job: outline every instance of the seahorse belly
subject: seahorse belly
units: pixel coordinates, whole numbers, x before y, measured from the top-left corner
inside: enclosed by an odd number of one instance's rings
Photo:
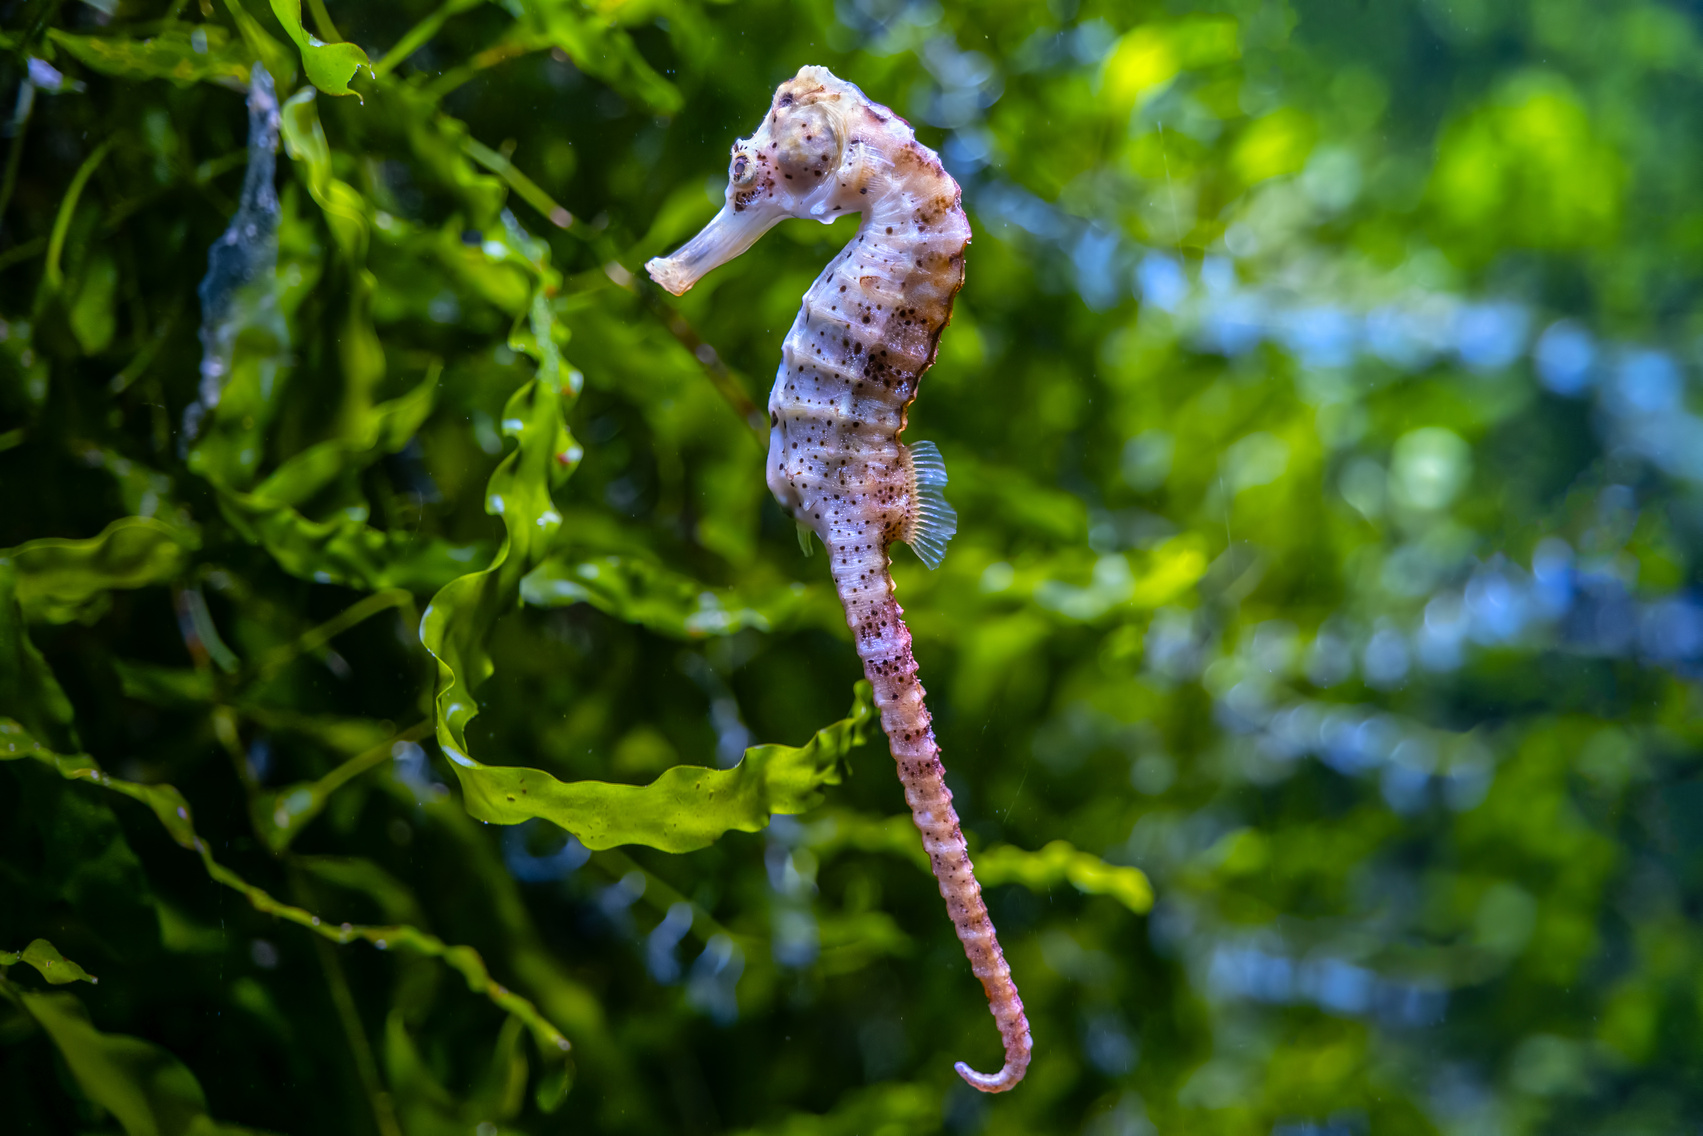
[[[771,441],[767,480],[778,501],[829,544],[837,523],[860,522],[847,535],[866,535],[873,524],[889,543],[900,538],[912,495],[900,485],[900,437],[922,373],[932,364],[955,294],[963,282],[963,253],[969,237],[968,223],[958,205],[959,191],[933,154],[914,140],[900,150],[901,158],[869,173],[876,192],[856,236],[814,282],[783,344],[782,360],[770,398]]]

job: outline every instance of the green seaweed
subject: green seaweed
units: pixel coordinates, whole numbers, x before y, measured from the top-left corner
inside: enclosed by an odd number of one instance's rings
[[[1033,852],[1002,843],[971,851],[977,877],[984,888],[1015,882],[1037,893],[1067,883],[1083,894],[1106,895],[1138,915],[1150,912],[1154,899],[1151,883],[1140,869],[1125,865],[1114,865],[1063,840],[1056,840]],[[881,819],[836,811],[809,825],[804,843],[818,854],[830,854],[842,848],[899,855],[928,871],[928,859],[917,838],[914,823],[907,814]]]
[[[15,966],[21,962],[30,965],[51,985],[65,985],[80,981],[98,984],[98,978],[91,976],[76,963],[67,959],[47,940],[35,939],[19,952],[0,951],[0,968]]]
[[[240,0],[225,0],[225,9],[243,40],[255,58],[282,88],[287,89],[293,85],[296,72],[295,54],[269,34],[258,20],[247,11]]]
[[[193,26],[169,26],[144,39],[71,34],[55,27],[47,30],[49,41],[85,66],[109,76],[126,79],[167,79],[180,87],[202,82],[248,85],[250,53],[222,27],[212,23]]]
[[[845,758],[850,749],[863,743],[875,714],[868,682],[859,681],[849,717],[822,728],[803,746],[766,745],[749,748],[737,766],[724,770],[693,766],[672,767],[647,786],[625,786],[586,780],[564,783],[541,771],[517,767],[476,766],[460,773],[467,811],[478,820],[513,825],[535,817],[546,819],[576,836],[587,848],[604,849],[635,843],[678,854],[705,848],[728,831],[756,832],[767,826],[771,816],[802,813],[821,801],[823,786],[840,784],[846,774]]]
[[[361,69],[372,69],[366,52],[354,44],[337,42],[328,43],[307,32],[303,25],[300,0],[271,0],[271,9],[290,40],[295,43],[300,53],[304,71],[309,81],[319,90],[332,95],[353,95],[349,83]]]
[[[94,1027],[82,1002],[70,994],[42,994],[19,989],[0,977],[0,995],[16,1004],[51,1040],[83,1094],[115,1118],[128,1136],[238,1136],[258,1130],[217,1123],[209,1117],[205,1094],[191,1070],[163,1048],[137,1037],[105,1033]]]
[[[42,539],[0,551],[0,559],[10,560],[16,584],[14,594],[26,620],[61,623],[98,617],[113,590],[138,588],[168,583],[183,571],[200,542],[197,534],[149,517],[138,516],[116,519],[98,536],[82,540]]]
[[[338,337],[338,355],[344,371],[344,401],[338,418],[345,431],[358,430],[371,409],[371,394],[385,376],[385,352],[373,325],[371,312],[376,278],[366,263],[371,227],[366,199],[349,184],[332,175],[330,149],[317,113],[316,90],[306,87],[284,102],[281,111],[281,136],[287,152],[321,210],[349,273],[350,293],[345,322]],[[274,0],[274,10],[285,7],[288,0]]]
[[[15,721],[0,717],[0,761],[32,760],[55,769],[64,780],[87,782],[145,804],[176,844],[197,854],[209,878],[242,895],[255,910],[293,923],[332,943],[344,944],[363,939],[383,951],[393,946],[438,959],[461,974],[472,991],[525,1022],[546,1058],[561,1055],[571,1048],[569,1040],[528,1001],[493,980],[480,954],[468,946],[450,945],[435,936],[405,924],[382,926],[333,924],[297,906],[281,902],[214,860],[207,842],[196,833],[188,804],[179,791],[169,784],[146,785],[110,776],[90,757],[79,754],[61,755],[43,746]]]
[[[34,733],[57,744],[75,744],[74,715],[70,702],[39,649],[29,637],[18,598],[19,579],[16,568],[9,559],[0,558],[0,688],[9,692],[10,710]]]
[[[807,589],[797,584],[758,597],[740,589],[713,589],[648,557],[633,554],[580,557],[557,553],[523,577],[519,590],[525,603],[543,608],[584,602],[613,617],[671,637],[692,640],[718,635],[730,635],[747,628],[768,632],[788,625],[808,603]]]
[[[567,427],[564,403],[578,393],[565,379],[555,323],[546,293],[555,289],[560,278],[549,266],[545,247],[529,239],[510,218],[505,242],[496,246],[498,255],[529,269],[534,278],[533,296],[525,315],[517,318],[509,338],[510,349],[532,357],[537,372],[509,397],[501,416],[501,433],[516,444],[491,475],[484,496],[485,512],[502,518],[506,537],[489,566],[445,584],[425,610],[420,631],[422,643],[437,661],[439,676],[435,705],[437,739],[464,786],[482,776],[482,767],[469,755],[465,728],[478,711],[471,694],[495,669],[484,644],[496,619],[518,603],[521,579],[546,553],[562,522],[551,493],[572,473],[583,453]]]

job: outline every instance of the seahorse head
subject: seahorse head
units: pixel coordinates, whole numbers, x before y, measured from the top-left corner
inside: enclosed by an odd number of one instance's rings
[[[820,66],[805,66],[791,79],[780,85],[761,124],[751,136],[734,142],[723,210],[694,238],[670,257],[653,259],[646,266],[653,279],[677,296],[684,293],[708,272],[743,253],[772,226],[787,217],[812,217],[826,223],[860,209],[863,184],[858,147],[850,144],[854,123],[873,106],[861,90]]]

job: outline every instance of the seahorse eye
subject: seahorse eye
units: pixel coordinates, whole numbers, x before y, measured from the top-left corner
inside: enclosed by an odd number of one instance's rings
[[[735,150],[730,166],[729,177],[735,186],[743,188],[755,180],[756,172],[756,164],[748,154],[741,150]]]

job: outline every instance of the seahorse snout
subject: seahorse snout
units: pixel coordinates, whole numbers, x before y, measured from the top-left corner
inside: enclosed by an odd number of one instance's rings
[[[651,259],[645,267],[654,281],[675,295],[682,295],[710,271],[743,253],[773,226],[789,214],[771,201],[758,201],[747,204],[731,199],[701,232],[669,257]]]

